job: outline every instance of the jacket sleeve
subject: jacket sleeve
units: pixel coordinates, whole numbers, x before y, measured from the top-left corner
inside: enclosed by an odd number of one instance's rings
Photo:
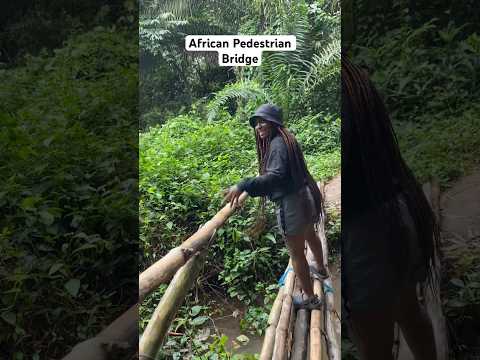
[[[265,174],[256,177],[246,178],[236,185],[241,191],[245,191],[252,197],[264,196],[269,195],[273,187],[285,181],[288,175],[288,154],[286,145],[282,138],[278,137],[272,141],[266,168]]]

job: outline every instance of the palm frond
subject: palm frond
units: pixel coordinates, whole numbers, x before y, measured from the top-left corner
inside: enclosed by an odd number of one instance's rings
[[[251,100],[253,100],[259,103],[264,102],[268,102],[271,98],[267,91],[256,81],[241,81],[239,82],[233,83],[226,86],[219,92],[215,94],[215,98],[209,103],[207,108],[208,112],[207,118],[210,121],[215,119],[220,111],[233,101],[237,102],[242,101],[245,103]]]
[[[341,43],[340,39],[335,39],[323,48],[320,54],[314,54],[313,58],[303,84],[304,89],[312,88],[323,83],[332,77],[340,74],[340,61]]]

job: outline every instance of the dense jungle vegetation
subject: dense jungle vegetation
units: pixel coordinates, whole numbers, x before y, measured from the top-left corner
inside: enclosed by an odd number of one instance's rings
[[[365,66],[384,97],[394,125],[403,156],[421,182],[426,182],[432,177],[439,179],[442,189],[448,188],[454,181],[478,167],[480,155],[480,108],[477,101],[479,97],[480,60],[479,10],[474,1],[444,1],[392,0],[381,3],[366,0],[354,2],[345,1],[342,16],[344,34],[343,43],[356,63]],[[452,339],[452,358],[469,359],[468,354],[473,348],[479,346],[469,333],[476,331],[472,324],[480,323],[478,308],[480,301],[479,283],[480,279],[480,263],[477,254],[471,254],[471,248],[464,247],[445,254],[450,259],[445,264],[443,297],[445,302],[444,309],[448,317]],[[347,342],[341,346],[346,355],[351,353],[351,344]]]
[[[220,209],[222,199],[221,190],[258,171],[253,131],[248,124],[248,118],[259,104],[269,101],[282,106],[287,126],[294,132],[301,143],[310,169],[317,180],[327,180],[339,172],[340,164],[339,74],[340,70],[340,14],[338,1],[242,1],[233,3],[218,1],[142,2],[140,16],[140,94],[141,114],[140,155],[140,233],[142,249],[141,264],[145,268],[188,237]],[[197,282],[194,296],[188,297],[172,326],[172,330],[183,335],[169,337],[163,346],[161,358],[231,358],[225,347],[226,339],[200,329],[210,324],[212,315],[219,313],[218,305],[208,299],[227,300],[243,308],[241,324],[246,333],[263,334],[271,304],[278,288],[276,284],[288,261],[288,255],[283,241],[274,228],[275,221],[272,209],[268,207],[266,228],[260,236],[253,236],[249,231],[257,216],[257,202],[251,198],[245,207],[220,230],[210,248],[206,266]],[[264,53],[261,66],[257,68],[220,68],[216,54],[185,53],[184,38],[186,34],[292,34],[297,36],[297,52]],[[162,287],[148,298],[141,308],[140,327],[144,328],[163,293]],[[329,233],[333,248],[338,244],[339,214],[330,214]]]
[[[75,344],[96,334],[138,299],[137,273],[138,215],[137,189],[138,183],[138,134],[137,130],[138,86],[137,4],[133,1],[34,1],[15,1],[0,4],[1,27],[0,40],[0,229],[0,359],[57,359],[63,357]]]

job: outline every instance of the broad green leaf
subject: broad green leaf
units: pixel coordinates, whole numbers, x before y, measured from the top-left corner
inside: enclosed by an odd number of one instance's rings
[[[202,308],[202,306],[198,305],[191,307],[191,315],[194,316],[198,315]]]
[[[465,285],[463,281],[459,279],[455,278],[453,279],[451,279],[450,282],[456,286],[460,287],[464,287]]]
[[[16,322],[16,314],[12,312],[5,312],[7,313],[2,313],[1,316],[2,319],[11,325],[15,326]]]
[[[48,275],[52,275],[56,273],[63,265],[62,263],[57,263],[53,265],[52,265],[49,271]]]
[[[77,252],[93,248],[95,248],[95,245],[93,244],[85,244],[81,246],[74,251],[73,250],[73,254],[77,253]]]
[[[194,326],[198,326],[203,324],[210,318],[206,316],[199,316],[201,317],[197,317],[192,320],[191,323]]]
[[[48,226],[53,224],[54,220],[54,216],[51,214],[46,210],[43,210],[39,212],[39,213],[42,223]]]
[[[239,336],[235,339],[244,345],[248,343],[250,340],[247,336],[242,334],[242,335]]]
[[[27,197],[23,199],[21,203],[21,207],[25,209],[33,209],[38,201],[38,198],[36,197]]]
[[[78,279],[70,279],[64,286],[65,288],[72,297],[76,297],[78,294],[80,287],[80,280]]]

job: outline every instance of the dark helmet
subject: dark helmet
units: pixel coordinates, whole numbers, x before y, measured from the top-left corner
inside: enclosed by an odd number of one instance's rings
[[[282,109],[276,105],[272,104],[264,104],[259,107],[254,114],[249,120],[251,127],[255,127],[258,118],[262,118],[263,120],[271,122],[283,128]]]

